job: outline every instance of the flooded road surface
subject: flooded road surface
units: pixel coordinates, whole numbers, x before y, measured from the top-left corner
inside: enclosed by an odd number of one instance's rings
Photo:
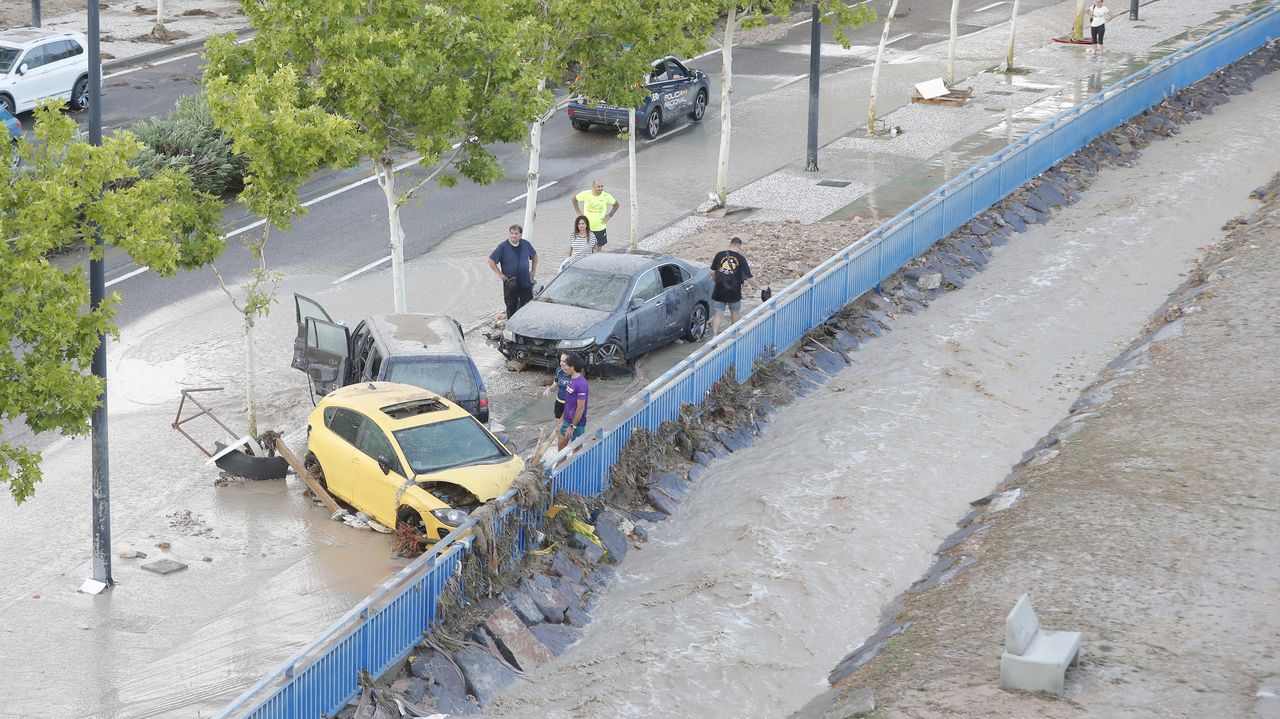
[[[941,298],[920,315],[901,317],[895,331],[856,352],[855,365],[812,395],[783,410],[756,445],[712,466],[677,516],[651,531],[649,543],[630,555],[582,642],[508,691],[485,715],[509,717],[784,717],[826,687],[826,672],[875,628],[881,607],[925,570],[936,547],[973,500],[989,492],[1026,450],[1066,412],[1080,389],[1136,334],[1151,312],[1177,284],[1198,248],[1217,238],[1221,224],[1254,205],[1247,193],[1280,169],[1280,123],[1258,121],[1280,114],[1280,77],[1272,76],[1180,135],[1151,145],[1134,169],[1107,169],[1080,202],[997,250],[992,263],[965,288]]]

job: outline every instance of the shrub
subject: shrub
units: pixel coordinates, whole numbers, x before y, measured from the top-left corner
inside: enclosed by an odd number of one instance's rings
[[[165,167],[182,168],[189,174],[198,190],[217,196],[225,196],[242,189],[246,165],[244,158],[232,151],[231,142],[215,125],[203,91],[179,99],[174,110],[163,116],[135,124],[129,129],[146,147],[133,162],[144,177],[149,177]]]

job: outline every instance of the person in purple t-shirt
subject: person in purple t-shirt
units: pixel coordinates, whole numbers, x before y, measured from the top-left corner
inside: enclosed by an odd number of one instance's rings
[[[569,369],[571,379],[565,389],[565,401],[562,422],[558,436],[558,447],[561,451],[574,439],[584,434],[589,392],[588,381],[584,375],[585,361],[579,353],[570,353],[566,363]]]

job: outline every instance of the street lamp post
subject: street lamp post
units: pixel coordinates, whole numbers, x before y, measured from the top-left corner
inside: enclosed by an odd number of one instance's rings
[[[807,144],[806,171],[815,172],[819,170],[817,162],[818,144],[818,123],[820,64],[821,29],[820,24],[821,18],[818,4],[813,2],[812,7],[809,89],[808,138]]]
[[[32,25],[35,27],[41,27],[42,20],[41,15],[41,0],[32,0]]]
[[[110,538],[109,481],[106,369],[106,336],[100,333],[99,342],[92,359],[92,373],[103,379],[103,389],[91,419],[92,509],[93,553],[92,564],[92,580],[98,583],[95,588],[100,592],[112,585]],[[97,146],[102,144],[101,91],[101,65],[99,11],[97,0],[88,1],[89,124],[88,131],[90,144]],[[104,261],[101,257],[102,236],[95,231],[96,254],[90,261],[89,273],[91,309],[96,311],[105,299]]]
[[[1139,0],[1130,0],[1130,20],[1139,20]]]

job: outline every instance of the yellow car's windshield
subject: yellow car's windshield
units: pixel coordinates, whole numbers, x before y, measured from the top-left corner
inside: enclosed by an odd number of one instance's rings
[[[462,417],[454,419],[396,431],[394,434],[414,474],[424,474],[466,465],[495,463],[505,461],[511,456],[507,449],[497,442],[472,417]]]

